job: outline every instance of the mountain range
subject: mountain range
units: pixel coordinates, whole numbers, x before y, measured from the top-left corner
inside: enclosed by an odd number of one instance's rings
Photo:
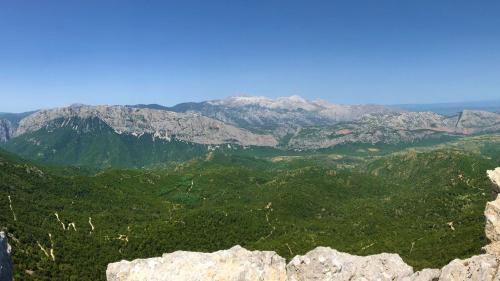
[[[353,143],[380,144],[412,143],[424,140],[496,132],[500,130],[500,113],[476,110],[465,110],[452,116],[426,111],[407,111],[396,107],[380,105],[340,105],[322,101],[309,101],[298,96],[270,99],[265,97],[237,96],[223,99],[194,103],[184,103],[171,107],[156,105],[100,106],[78,105],[17,114],[0,113],[0,144],[6,149],[28,158],[55,163],[82,165],[99,163],[98,166],[141,166],[178,160],[183,160],[217,149],[245,149],[251,147],[259,147],[284,150],[313,150],[330,148],[340,144]]]

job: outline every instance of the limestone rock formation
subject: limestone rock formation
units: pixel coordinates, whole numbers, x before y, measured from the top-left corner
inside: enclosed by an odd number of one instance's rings
[[[440,276],[439,281],[494,281],[500,280],[499,264],[500,260],[496,256],[488,254],[476,256],[463,260],[455,259],[443,268]]]
[[[181,141],[211,145],[234,143],[244,146],[265,146],[270,147],[281,146],[290,149],[311,149],[326,148],[345,143],[383,143],[390,144],[451,136],[462,136],[480,133],[500,132],[500,113],[475,110],[465,110],[453,116],[446,116],[431,112],[408,112],[389,106],[367,104],[363,105],[344,105],[334,104],[324,101],[309,101],[297,96],[270,99],[263,97],[241,96],[197,103],[185,103],[172,107],[165,107],[158,105],[112,106],[103,105],[95,106],[79,105],[10,115],[9,119],[0,120],[0,143],[46,127],[57,120],[64,125],[72,118],[98,118],[108,125],[118,133],[139,137],[145,134],[150,134],[157,138],[169,140],[174,138]],[[39,145],[34,138],[33,145]]]
[[[235,142],[242,145],[271,146],[276,146],[278,142],[272,135],[255,134],[251,132],[196,113],[180,113],[162,110],[135,108],[120,106],[95,106],[77,105],[68,107],[38,111],[21,120],[14,136],[36,131],[42,128],[54,120],[61,119],[68,120],[74,117],[78,117],[83,119],[96,117],[100,119],[112,128],[118,133],[123,133],[138,136],[145,134],[150,134],[156,137],[169,140],[174,137],[179,140],[203,144],[221,144],[231,142]]]
[[[485,215],[486,221],[485,230],[486,236],[490,241],[491,243],[483,248],[486,253],[492,254],[500,256],[500,195],[495,200],[487,203],[485,211]],[[496,168],[495,170],[488,170],[487,172],[488,176],[492,182],[495,190],[500,192],[500,168]]]
[[[13,269],[11,255],[11,248],[9,244],[8,245],[8,240],[6,235],[4,232],[0,232],[0,281],[11,281],[13,276]]]
[[[416,272],[410,276],[402,278],[400,281],[431,281],[438,280],[439,277],[441,273],[441,270],[437,269],[424,269],[424,270]]]
[[[487,173],[488,177],[489,177],[493,184],[493,188],[498,192],[500,192],[500,167],[497,168],[493,170],[488,170]]]
[[[403,110],[396,108],[387,106],[370,104],[360,105],[349,105],[333,104],[326,101],[309,101],[299,96],[282,97],[274,99],[256,96],[234,96],[227,98],[196,103],[183,103],[167,109],[178,112],[197,112],[209,117],[220,120],[224,122],[242,127],[255,127],[260,129],[281,127],[290,125],[301,126],[321,125],[319,126],[329,125],[341,121],[351,121],[359,119],[362,115],[373,113],[381,113],[385,114],[401,112]]]
[[[207,281],[211,280],[226,281],[285,281],[286,276],[285,269],[285,260],[274,252],[266,251],[249,251],[239,246],[230,249],[211,253],[203,253],[179,251],[173,253],[165,254],[160,258],[144,259],[135,260],[131,262],[125,261],[109,264],[106,273],[108,281],[165,281],[169,280],[188,281]]]
[[[396,254],[382,254],[363,257],[344,253],[325,247],[319,247],[302,256],[295,256],[287,266],[287,281],[307,281],[312,280],[323,281],[336,280],[340,281],[359,280],[395,280],[412,275],[414,270],[409,266]]]
[[[486,222],[485,229],[486,236],[492,243],[484,247],[484,250],[488,253],[495,254],[500,256],[500,196],[495,200],[487,203],[485,211]]]

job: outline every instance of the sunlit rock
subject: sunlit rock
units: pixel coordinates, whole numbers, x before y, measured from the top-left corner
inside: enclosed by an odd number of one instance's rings
[[[286,276],[285,269],[285,260],[274,252],[268,251],[249,251],[239,246],[236,246],[228,250],[219,251],[211,253],[203,253],[181,251],[165,254],[160,258],[140,259],[132,261],[123,261],[109,264],[106,273],[108,281],[165,281],[169,280],[184,281],[207,281],[211,280],[226,281],[285,281]]]

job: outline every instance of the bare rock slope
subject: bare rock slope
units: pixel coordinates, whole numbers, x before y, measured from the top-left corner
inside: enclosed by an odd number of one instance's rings
[[[275,99],[259,96],[235,96],[217,100],[208,101],[197,103],[183,103],[167,109],[178,112],[198,112],[204,115],[232,124],[245,127],[279,127],[292,124],[296,126],[327,125],[341,121],[351,121],[359,119],[362,115],[373,113],[395,113],[403,111],[393,107],[369,104],[359,105],[348,105],[334,104],[322,100],[310,101],[296,95],[288,97],[280,97]]]
[[[5,142],[29,132],[33,132],[45,127],[53,121],[59,119],[68,120],[75,117],[82,118],[98,118],[108,125],[118,133],[139,136],[146,134],[168,140],[173,139],[200,144],[215,145],[227,143],[234,143],[244,146],[248,145],[271,147],[279,146],[290,149],[315,149],[326,148],[345,143],[381,143],[390,144],[415,141],[446,136],[462,136],[481,133],[492,133],[500,131],[500,113],[474,110],[465,110],[453,116],[446,116],[431,112],[408,112],[389,106],[367,104],[363,105],[344,105],[334,104],[324,101],[309,101],[298,96],[269,99],[264,97],[238,96],[198,103],[185,103],[172,107],[165,107],[158,105],[112,106],[101,105],[97,106],[78,105],[19,114],[13,119],[5,119],[0,114],[0,142]],[[68,123],[61,122],[62,127]]]
[[[220,144],[230,142],[236,142],[241,145],[249,145],[272,146],[277,145],[277,141],[273,136],[253,133],[247,130],[223,123],[223,122],[194,113],[179,113],[161,110],[125,107],[123,106],[92,106],[80,105],[39,111],[21,120],[13,136],[17,136],[38,130],[45,126],[51,121],[58,119],[68,119],[73,117],[86,118],[97,117],[103,121],[118,133],[124,133],[138,136],[145,134],[150,134],[156,137],[169,140],[174,137],[179,140],[203,144]]]
[[[108,281],[165,281],[169,280],[190,281],[216,280],[221,281],[266,281],[270,280],[283,281],[434,281],[500,281],[500,253],[498,244],[500,240],[500,195],[496,200],[488,203],[485,210],[486,222],[485,232],[491,243],[485,247],[486,254],[478,255],[464,260],[456,259],[441,269],[426,269],[416,272],[396,254],[381,254],[362,257],[339,252],[330,248],[319,247],[302,256],[295,256],[287,266],[284,260],[274,252],[249,251],[237,246],[228,250],[215,252],[209,254],[179,251],[169,254],[165,254],[160,258],[143,259],[130,262],[124,261],[109,264],[107,270]],[[488,176],[497,187],[500,176],[500,168],[488,172]]]

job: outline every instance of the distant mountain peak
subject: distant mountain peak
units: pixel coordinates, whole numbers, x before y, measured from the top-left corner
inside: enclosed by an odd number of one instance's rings
[[[144,108],[135,108],[124,106],[109,106],[105,105],[93,106],[83,105],[76,107],[72,106],[38,111],[21,120],[13,135],[17,136],[36,131],[59,119],[68,120],[75,117],[82,119],[97,118],[101,120],[119,134],[128,134],[136,136],[148,134],[161,139],[170,140],[174,137],[179,140],[201,144],[221,144],[231,142],[235,142],[241,145],[253,145],[274,146],[278,143],[272,135],[255,134],[247,130],[236,127],[208,117],[203,116],[196,112],[180,113],[170,111]]]
[[[80,103],[74,103],[69,106],[71,108],[79,108],[87,106],[86,104]]]
[[[318,104],[310,101],[298,95],[294,95],[286,97],[279,97],[274,99],[262,96],[239,95],[228,97],[223,99],[208,101],[209,104],[213,105],[233,107],[246,106],[257,106],[270,109],[279,109],[296,110],[301,109],[310,111],[314,111],[319,109]]]

